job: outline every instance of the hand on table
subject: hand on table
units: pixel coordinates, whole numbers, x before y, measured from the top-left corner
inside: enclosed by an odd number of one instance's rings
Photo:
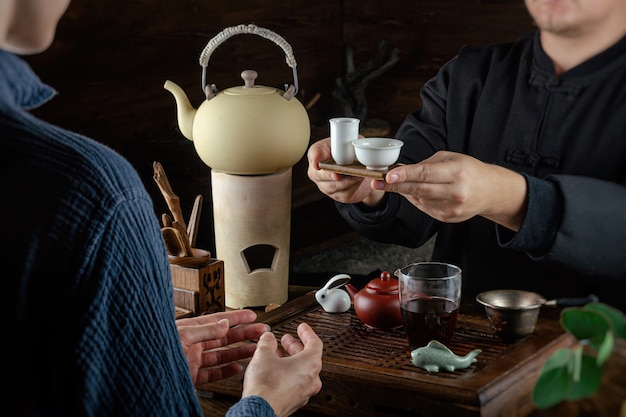
[[[256,344],[248,343],[230,346],[235,343],[259,338],[262,334],[270,330],[268,325],[261,323],[252,323],[257,317],[255,312],[251,310],[236,310],[202,315],[195,317],[176,320],[180,339],[188,364],[192,380],[195,385],[199,385],[223,379],[239,373],[243,370],[243,366],[235,361],[251,357],[256,349]]]

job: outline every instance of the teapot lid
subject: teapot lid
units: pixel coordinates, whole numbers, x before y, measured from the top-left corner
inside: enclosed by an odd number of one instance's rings
[[[247,88],[240,86],[232,87],[223,90],[224,95],[241,96],[260,96],[264,95],[273,94],[278,90],[272,87],[260,86],[256,86],[253,88]]]
[[[376,278],[370,281],[366,286],[367,289],[377,293],[398,293],[398,284],[397,279],[393,278],[389,271],[383,271],[378,279]]]
[[[276,92],[276,89],[270,87],[255,85],[255,81],[258,76],[257,72],[253,70],[245,70],[241,73],[241,77],[244,81],[244,85],[229,88],[223,91],[225,94],[230,95],[243,96],[272,94]]]

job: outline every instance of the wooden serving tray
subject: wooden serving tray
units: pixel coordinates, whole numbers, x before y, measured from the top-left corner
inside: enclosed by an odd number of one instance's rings
[[[322,169],[331,171],[346,175],[358,176],[379,179],[384,180],[386,173],[398,164],[395,164],[384,170],[374,170],[368,169],[363,165],[357,162],[349,165],[340,165],[332,160],[326,160],[319,163],[320,168]]]
[[[482,349],[475,363],[466,369],[453,372],[430,373],[410,363],[410,350],[402,329],[383,330],[368,328],[355,315],[353,309],[345,313],[327,313],[317,304],[312,291],[262,316],[258,320],[270,324],[277,337],[287,332],[295,335],[298,324],[303,321],[309,323],[324,342],[323,369],[321,373],[323,387],[319,394],[311,399],[302,412],[333,416],[357,415],[362,416],[414,415],[423,417],[442,416],[525,416],[534,409],[530,395],[539,371],[546,359],[558,348],[572,345],[572,339],[562,331],[558,321],[558,309],[543,308],[534,333],[516,344],[505,344],[493,334],[482,307],[473,301],[462,304],[453,341],[447,346],[456,354],[463,355],[476,348]],[[204,390],[237,398],[241,395],[242,379],[241,375],[200,387]]]

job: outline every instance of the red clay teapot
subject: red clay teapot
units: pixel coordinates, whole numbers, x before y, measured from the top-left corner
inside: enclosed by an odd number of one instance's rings
[[[352,284],[346,284],[345,288],[352,298],[355,312],[358,318],[366,324],[371,327],[383,329],[389,329],[398,327],[402,325],[402,319],[399,299],[398,284],[397,279],[392,277],[388,271],[383,271],[379,277],[372,280],[362,289],[358,291]]]

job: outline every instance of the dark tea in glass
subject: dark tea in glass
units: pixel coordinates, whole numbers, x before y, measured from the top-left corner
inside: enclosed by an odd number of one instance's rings
[[[448,299],[436,297],[430,298],[421,298],[410,300],[401,305],[401,309],[404,327],[411,351],[426,345],[432,340],[436,340],[446,345],[450,342],[456,325],[458,314],[458,305],[454,302]]]
[[[411,350],[425,346],[432,340],[436,340],[446,345],[450,342],[456,326],[461,296],[462,272],[460,268],[451,264],[436,262],[417,262],[395,271],[398,278],[400,303],[404,329]]]

